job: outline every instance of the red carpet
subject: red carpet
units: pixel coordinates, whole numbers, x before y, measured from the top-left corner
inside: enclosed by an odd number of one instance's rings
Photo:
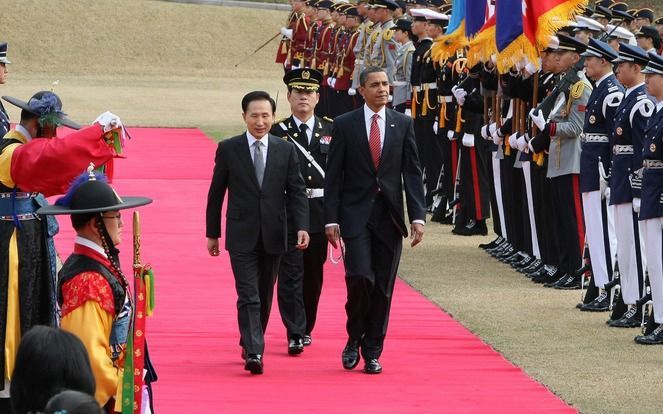
[[[126,152],[128,159],[117,161],[115,186],[120,194],[152,196],[155,202],[141,210],[143,225],[143,258],[155,267],[157,295],[155,316],[148,320],[148,338],[152,356],[160,378],[155,387],[156,413],[281,413],[292,412],[315,413],[389,413],[563,413],[575,411],[402,281],[397,282],[385,351],[381,359],[384,369],[383,375],[367,376],[358,369],[351,372],[343,370],[339,356],[346,339],[344,302],[345,296],[342,267],[327,264],[319,318],[311,346],[299,357],[288,357],[284,328],[279,318],[276,299],[266,339],[265,372],[264,376],[252,376],[243,370],[238,343],[234,286],[227,253],[215,258],[207,256],[204,226],[206,198],[216,145],[196,129],[132,129],[133,140],[129,142]],[[125,272],[130,273],[131,247],[130,213],[126,212],[122,253]],[[71,250],[72,237],[69,222],[65,217],[57,243],[64,258]]]

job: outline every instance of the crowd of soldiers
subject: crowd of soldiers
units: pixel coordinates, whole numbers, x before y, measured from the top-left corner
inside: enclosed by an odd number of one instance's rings
[[[498,74],[493,60],[469,67],[465,48],[444,60],[432,58],[435,44],[445,33],[452,7],[442,1],[359,0],[356,4],[323,0],[295,1],[276,59],[288,71],[294,68],[318,69],[323,75],[316,115],[332,118],[363,105],[358,84],[360,71],[373,66],[384,68],[391,82],[391,108],[412,115],[431,221],[452,225],[456,235],[487,235],[486,219],[491,215],[495,240],[479,247],[543,286],[559,289],[582,289],[581,311],[610,311],[609,327],[643,327],[643,333],[634,339],[639,344],[663,344],[663,255],[661,245],[663,206],[663,122],[663,59],[660,54],[663,23],[650,8],[630,9],[626,3],[603,0],[589,7],[554,35],[537,62],[518,62],[505,74]]]

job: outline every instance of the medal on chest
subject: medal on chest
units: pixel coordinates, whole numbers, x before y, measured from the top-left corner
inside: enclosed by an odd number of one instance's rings
[[[656,144],[652,143],[650,146],[650,152],[654,153],[656,150]]]
[[[617,135],[622,135],[623,133],[623,129],[620,127],[619,126],[616,130]]]
[[[594,124],[596,122],[596,118],[595,115],[591,115],[589,119],[589,123],[592,124]]]

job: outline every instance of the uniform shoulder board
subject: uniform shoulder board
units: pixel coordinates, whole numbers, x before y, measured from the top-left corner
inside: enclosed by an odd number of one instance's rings
[[[641,94],[637,96],[636,99],[638,101],[646,98],[648,96],[644,94]]]
[[[616,85],[609,87],[608,90],[609,92],[613,92],[619,90],[619,87]]]
[[[389,28],[384,31],[382,36],[384,40],[389,41],[391,40],[393,36],[395,31],[393,29]]]
[[[284,131],[288,131],[288,128],[287,127],[283,121],[285,121],[285,119],[282,120],[278,121],[277,121],[279,125]]]
[[[333,123],[333,119],[330,118],[326,116],[324,116],[321,118],[329,123]]]

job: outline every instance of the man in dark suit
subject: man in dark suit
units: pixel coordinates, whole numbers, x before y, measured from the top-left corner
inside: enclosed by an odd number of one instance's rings
[[[281,260],[277,294],[280,313],[288,334],[288,353],[294,356],[302,352],[305,345],[310,345],[312,341],[311,334],[315,325],[319,300],[323,281],[323,268],[327,255],[327,239],[324,232],[324,215],[323,206],[326,159],[329,149],[332,125],[330,121],[314,115],[314,110],[319,98],[318,90],[323,78],[322,72],[312,69],[307,68],[293,70],[286,73],[283,79],[288,88],[288,99],[293,115],[275,123],[270,132],[295,144],[300,163],[300,169],[305,182],[309,208],[310,238],[309,246],[305,251],[297,250],[293,224],[289,219],[288,250]]]
[[[308,228],[308,208],[304,183],[299,170],[298,159],[294,145],[268,133],[274,121],[275,103],[267,92],[257,91],[247,94],[242,101],[243,117],[248,129],[246,133],[220,142],[216,154],[214,173],[209,190],[206,217],[207,251],[213,256],[219,256],[219,239],[221,231],[221,211],[224,197],[227,190],[229,201],[226,216],[226,248],[229,252],[238,296],[237,307],[243,357],[246,363],[244,368],[254,374],[261,374],[263,370],[264,335],[271,308],[271,303],[281,255],[287,251],[287,219],[291,217],[296,233],[296,247],[304,250],[309,243]]]
[[[342,355],[343,368],[352,369],[359,363],[359,348],[365,361],[364,373],[377,374],[383,370],[379,362],[387,327],[392,295],[402,247],[402,238],[408,235],[404,217],[403,192],[404,187],[411,228],[412,247],[423,239],[426,210],[421,169],[419,163],[411,118],[387,108],[389,85],[387,74],[381,68],[367,68],[360,76],[360,91],[366,102],[363,107],[335,119],[330,150],[327,161],[327,176],[325,182],[325,219],[327,239],[336,247],[342,235],[345,246],[345,262],[347,294],[346,304],[348,341]]]

